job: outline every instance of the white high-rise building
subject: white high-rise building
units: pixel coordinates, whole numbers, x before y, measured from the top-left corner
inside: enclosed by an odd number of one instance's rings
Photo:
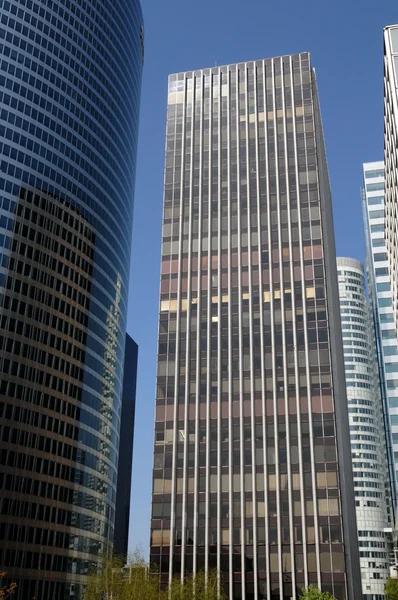
[[[392,518],[389,477],[387,472],[386,443],[383,414],[377,364],[374,360],[375,352],[375,339],[372,315],[366,295],[364,266],[358,261],[351,258],[337,258],[339,288],[347,395],[351,446],[353,466],[355,500],[362,584],[362,599],[367,600],[379,600],[384,597],[384,586],[389,575],[390,530]]]
[[[386,228],[385,232],[388,263],[392,288],[392,297],[396,329],[398,334],[398,24],[384,28],[384,150],[385,172],[385,222]]]
[[[386,433],[388,462],[389,466],[394,514],[396,503],[396,482],[398,467],[398,349],[397,338],[394,323],[393,295],[388,266],[388,258],[385,235],[386,226],[385,219],[384,190],[384,163],[381,161],[364,164],[363,210],[367,253],[367,263],[369,294],[372,308],[376,339],[379,374]]]

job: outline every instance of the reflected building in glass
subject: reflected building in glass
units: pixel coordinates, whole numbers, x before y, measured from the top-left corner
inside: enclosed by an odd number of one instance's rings
[[[333,593],[339,600],[359,598],[361,593],[353,485],[331,201],[316,82],[308,53],[176,74],[169,76],[164,206],[151,539],[151,561],[159,566],[163,580],[185,572],[216,567],[223,572],[223,583],[231,600],[298,598],[301,588],[311,583]]]
[[[18,584],[15,599],[46,598],[57,600],[80,597],[85,577],[114,538],[117,473],[120,423],[138,119],[143,53],[143,20],[138,0],[123,0],[113,5],[94,0],[85,4],[78,0],[48,2],[12,0],[2,3],[0,39],[2,58],[0,69],[0,416],[0,566]]]
[[[388,467],[385,426],[383,415],[383,407],[378,364],[375,360],[376,352],[375,332],[372,313],[369,306],[366,291],[364,267],[359,261],[351,258],[337,258],[342,330],[351,444],[358,536],[362,584],[362,600],[380,600],[385,597],[384,586],[390,574],[389,561],[392,548],[392,529],[394,521],[391,500],[392,493]]]

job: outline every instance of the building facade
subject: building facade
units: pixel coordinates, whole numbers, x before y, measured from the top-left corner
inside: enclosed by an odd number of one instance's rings
[[[113,540],[114,527],[128,281],[130,255],[138,117],[143,51],[142,15],[138,0],[124,0],[109,6],[98,0],[83,3],[79,0],[47,2],[12,0],[2,3],[0,36],[2,60],[0,66],[0,429],[0,563],[7,576],[18,584],[15,598],[50,598],[55,600],[79,598],[84,578]]]
[[[349,258],[338,258],[337,262],[347,395],[353,468],[356,512],[359,544],[363,600],[382,600],[384,596],[384,586],[389,576],[389,565],[392,535],[393,518],[390,483],[388,469],[386,441],[378,366],[374,359],[376,355],[376,342],[374,332],[373,316],[368,303],[366,292],[364,267],[359,261]]]
[[[368,285],[375,332],[380,384],[383,408],[393,514],[396,518],[396,485],[398,474],[398,342],[394,322],[393,291],[388,264],[388,256],[386,244],[386,229],[384,183],[384,165],[382,161],[363,164],[364,184],[362,196],[363,202],[363,212],[366,248]]]
[[[137,369],[138,365],[138,344],[126,333],[122,399],[119,454],[115,520],[114,549],[117,555],[125,558],[128,554],[128,541],[130,514],[131,484],[132,471],[133,449],[135,414]]]
[[[331,199],[315,77],[308,53],[177,74],[169,76],[160,307],[151,540],[151,560],[158,565],[163,579],[217,566],[223,573],[223,583],[231,599],[297,598],[301,588],[311,583],[335,594],[338,600],[360,598],[360,577],[340,320]]]
[[[387,257],[392,289],[392,297],[396,329],[398,334],[398,24],[384,28],[384,152],[385,174],[385,226]]]

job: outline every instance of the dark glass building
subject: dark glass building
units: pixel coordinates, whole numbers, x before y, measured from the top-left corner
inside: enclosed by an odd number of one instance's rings
[[[312,583],[342,600],[360,598],[361,591],[345,381],[331,199],[316,82],[308,53],[294,55],[176,74],[169,77],[155,435],[151,540],[151,561],[159,566],[163,580],[185,572],[216,567],[223,571],[223,583],[231,600],[296,599],[302,587]]]
[[[0,565],[18,585],[16,599],[79,599],[85,576],[114,537],[114,529],[121,406],[138,119],[143,52],[143,23],[139,0],[120,0],[116,2],[69,0],[1,0],[0,5],[0,114]]]
[[[127,333],[126,338],[123,383],[121,418],[118,473],[114,541],[114,547],[116,554],[123,557],[127,557],[128,549],[128,542],[130,507],[133,448],[135,413],[137,369],[138,363],[138,346],[132,338]]]

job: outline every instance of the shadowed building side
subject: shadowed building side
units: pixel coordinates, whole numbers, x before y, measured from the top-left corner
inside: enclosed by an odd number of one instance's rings
[[[130,510],[131,487],[133,448],[135,415],[137,368],[138,364],[138,346],[130,336],[126,333],[126,343],[124,365],[121,418],[117,488],[116,497],[115,531],[114,538],[114,548],[117,555],[123,557],[127,557],[128,549],[128,541]]]

